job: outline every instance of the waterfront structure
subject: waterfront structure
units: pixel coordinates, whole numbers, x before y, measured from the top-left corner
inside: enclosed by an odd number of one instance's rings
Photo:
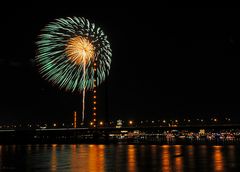
[[[74,126],[72,127],[77,128],[77,113],[78,112],[74,111]]]

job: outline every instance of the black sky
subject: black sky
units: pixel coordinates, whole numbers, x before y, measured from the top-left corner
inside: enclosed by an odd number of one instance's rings
[[[240,120],[240,97],[239,70],[240,30],[239,21],[240,9],[187,8],[147,7],[134,8],[129,6],[115,8],[96,6],[81,7],[79,4],[73,5],[60,4],[47,7],[43,4],[31,3],[28,7],[6,6],[7,10],[1,12],[1,40],[0,73],[1,82],[0,89],[0,121],[10,120],[14,121],[29,119],[38,120],[49,119],[70,120],[73,110],[81,111],[81,95],[69,93],[60,90],[42,79],[38,73],[34,63],[34,58],[36,50],[35,42],[40,31],[47,23],[59,17],[74,16],[82,16],[102,27],[108,36],[113,52],[111,71],[106,84],[101,85],[98,92],[98,105],[100,118],[104,118],[107,102],[110,118],[162,119],[168,116],[179,118],[186,116],[194,117],[201,116],[206,117],[210,114],[231,114],[235,118]]]

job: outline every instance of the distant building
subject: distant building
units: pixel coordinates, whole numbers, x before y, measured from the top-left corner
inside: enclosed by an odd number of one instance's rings
[[[123,121],[121,120],[117,120],[116,128],[121,128],[123,124]]]

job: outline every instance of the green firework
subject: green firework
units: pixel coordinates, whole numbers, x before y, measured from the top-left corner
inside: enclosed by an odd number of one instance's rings
[[[59,18],[45,26],[42,31],[37,42],[37,47],[38,49],[36,57],[36,62],[39,68],[41,75],[47,80],[58,86],[62,89],[65,89],[69,91],[82,91],[85,89],[90,90],[94,88],[94,77],[96,80],[96,84],[97,86],[101,84],[109,74],[111,61],[112,52],[110,46],[110,44],[106,36],[100,27],[96,27],[94,23],[91,23],[86,19],[82,17],[68,17],[66,18]],[[84,65],[80,63],[78,64],[67,57],[66,48],[69,41],[73,38],[79,36],[88,40],[94,47],[94,60],[91,60],[86,63],[85,70],[84,72]],[[94,63],[96,63],[96,73],[94,70]]]

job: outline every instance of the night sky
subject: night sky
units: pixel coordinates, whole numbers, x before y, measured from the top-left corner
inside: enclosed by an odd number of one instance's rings
[[[37,120],[72,120],[72,114],[74,110],[81,112],[81,95],[77,93],[68,93],[50,84],[40,76],[34,62],[36,47],[35,43],[42,28],[49,22],[59,17],[74,16],[86,17],[92,22],[101,27],[108,36],[113,53],[110,75],[105,83],[98,88],[98,116],[102,119],[107,111],[111,119],[152,119],[193,117],[208,117],[215,114],[221,116],[228,115],[240,121],[240,86],[239,82],[240,74],[239,68],[240,42],[240,28],[239,24],[240,14],[240,9],[225,9],[199,8],[191,9],[159,7],[150,8],[118,7],[87,6],[69,5],[60,4],[47,7],[43,4],[31,3],[30,7],[6,6],[7,10],[1,12],[1,23],[0,88],[0,121]],[[89,116],[91,111],[88,111]]]

